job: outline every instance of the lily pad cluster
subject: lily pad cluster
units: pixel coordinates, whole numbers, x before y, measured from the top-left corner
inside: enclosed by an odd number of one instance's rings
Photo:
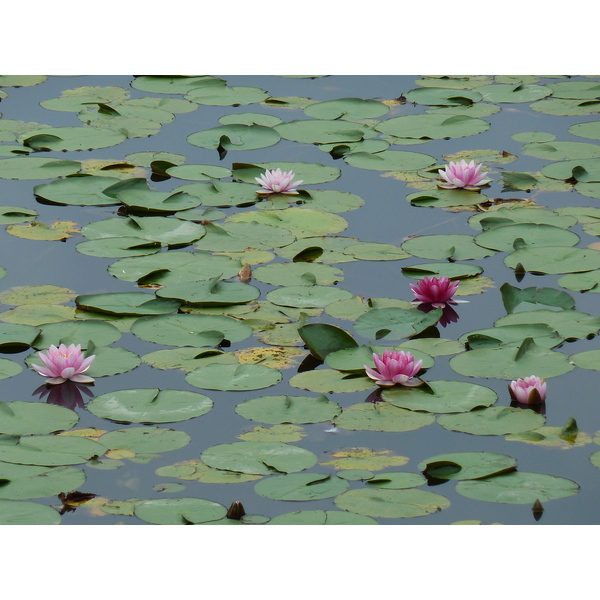
[[[513,456],[483,450],[487,436],[566,450],[598,440],[579,430],[574,420],[560,428],[546,426],[544,411],[513,405],[489,386],[468,379],[508,381],[534,374],[548,379],[550,403],[553,379],[576,369],[597,370],[597,348],[568,355],[564,343],[592,338],[600,331],[600,316],[576,310],[576,294],[600,290],[600,248],[592,242],[600,232],[600,212],[587,201],[600,198],[600,131],[592,116],[599,112],[597,81],[511,76],[422,77],[395,99],[274,97],[260,87],[231,85],[222,77],[206,76],[133,76],[129,87],[81,85],[39,103],[44,110],[71,115],[68,127],[0,118],[0,179],[31,181],[32,198],[46,210],[69,211],[88,221],[42,222],[33,207],[1,206],[0,220],[10,235],[37,243],[66,242],[86,257],[96,257],[124,291],[72,290],[44,284],[3,290],[0,300],[9,307],[0,314],[0,352],[11,355],[28,352],[23,364],[30,367],[50,344],[75,343],[95,359],[88,374],[115,384],[101,395],[71,382],[37,392],[46,402],[0,402],[0,500],[5,523],[55,523],[78,503],[76,492],[86,484],[85,469],[114,470],[126,464],[148,463],[168,451],[185,448],[192,438],[167,424],[191,420],[207,424],[218,401],[246,428],[235,439],[197,448],[188,459],[155,469],[158,476],[176,480],[154,486],[157,491],[186,496],[116,500],[91,496],[79,500],[98,514],[116,514],[156,524],[372,524],[434,515],[450,507],[450,499],[423,487],[452,483],[459,495],[487,502],[534,505],[578,494],[578,483],[553,474],[521,472]],[[546,114],[588,117],[567,130],[582,141],[562,140],[544,132],[522,132],[514,137],[523,155],[546,163],[536,172],[509,170],[519,157],[502,149],[472,149],[473,140],[493,127],[492,115],[515,105]],[[396,182],[405,235],[392,242],[345,235],[356,212],[379,209],[342,185],[345,171],[359,168]],[[460,282],[456,296],[495,297],[507,313],[484,327],[452,337],[452,325],[469,313],[464,307],[421,306],[411,301],[409,282],[434,275]],[[119,145],[155,136],[181,115],[221,110],[217,124],[186,133],[187,152],[122,152]],[[385,445],[409,432],[438,428],[468,437],[475,450],[424,457],[400,455]],[[418,387],[394,386],[381,392],[364,372],[384,350],[409,351],[420,366]],[[241,493],[275,502],[308,502],[307,509],[270,516],[245,513],[210,499],[210,485],[198,492],[197,483],[226,486]],[[343,267],[363,261],[364,268],[390,266],[398,282],[397,298],[357,295]],[[464,160],[485,163],[492,183],[483,189],[441,189],[438,172],[447,162]],[[181,389],[119,385],[119,377],[138,368],[170,371],[181,380]],[[255,178],[278,167],[303,181],[296,195],[264,194]],[[461,227],[412,228],[410,215],[421,208],[441,208],[462,222]],[[528,274],[542,277],[542,286],[519,286],[493,280],[492,260],[519,282]],[[326,457],[303,447],[318,432],[340,442]],[[582,205],[543,206],[547,194],[568,194],[586,200]],[[0,379],[18,376],[24,367],[11,356],[0,359]],[[79,428],[78,408],[105,422],[107,430]],[[3,76],[0,86],[43,85],[44,78]],[[277,160],[283,146],[297,148],[297,157],[320,155],[320,160]],[[464,144],[464,151],[440,155],[444,139]],[[437,379],[433,370],[444,361],[456,379]],[[85,152],[112,149],[114,159],[90,160]],[[29,500],[54,497],[62,500],[61,510]],[[381,435],[381,447],[366,447],[362,435]],[[156,348],[141,355],[125,347],[128,342]],[[252,162],[258,149],[267,161]]]

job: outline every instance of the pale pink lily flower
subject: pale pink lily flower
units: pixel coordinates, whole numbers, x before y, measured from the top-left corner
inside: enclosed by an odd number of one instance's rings
[[[258,190],[257,193],[262,195],[276,193],[292,195],[298,194],[296,189],[304,180],[294,181],[295,173],[292,171],[286,172],[282,172],[280,168],[273,170],[267,170],[263,175],[254,179],[265,189],[261,190]]]
[[[446,304],[457,304],[452,298],[459,285],[459,281],[452,281],[447,277],[443,275],[439,277],[425,277],[416,284],[409,284],[418,302],[430,304],[434,307],[442,307]]]
[[[46,383],[52,385],[61,384],[68,380],[78,383],[93,383],[94,379],[83,374],[88,369],[95,358],[95,354],[86,358],[81,350],[81,346],[72,344],[67,347],[64,343],[57,346],[51,345],[46,353],[40,352],[37,354],[45,366],[31,365],[41,375],[47,377]]]
[[[513,381],[509,384],[509,392],[513,400],[521,404],[538,404],[544,402],[546,395],[546,380],[533,375],[528,377],[523,378]]]
[[[420,382],[415,382],[409,381],[419,372],[423,360],[415,361],[414,356],[409,352],[393,350],[392,352],[386,349],[383,354],[373,353],[373,360],[376,368],[374,369],[364,365],[368,377],[374,380],[377,385],[383,387],[390,387],[398,384],[410,387],[420,385]]]
[[[458,162],[451,162],[443,169],[439,169],[438,172],[445,182],[438,182],[438,187],[449,189],[455,189],[460,188],[473,191],[479,190],[480,187],[489,183],[492,179],[484,179],[488,172],[480,173],[483,164],[476,165],[474,159],[467,163],[464,159]]]

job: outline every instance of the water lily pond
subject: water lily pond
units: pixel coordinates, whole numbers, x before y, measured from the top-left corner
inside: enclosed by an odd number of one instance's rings
[[[7,76],[0,76],[0,267],[0,524],[177,524],[246,525],[299,524],[600,524],[600,414],[595,405],[600,372],[600,241],[600,78],[584,76]],[[387,372],[374,354],[404,358]],[[539,387],[508,390],[511,383],[532,376]],[[68,352],[77,352],[75,367],[62,362]]]

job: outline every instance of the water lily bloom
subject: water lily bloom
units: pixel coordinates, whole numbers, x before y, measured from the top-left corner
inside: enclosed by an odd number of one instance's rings
[[[546,380],[533,375],[528,377],[523,378],[513,381],[509,384],[509,392],[513,400],[521,404],[538,404],[544,402],[546,395]]]
[[[390,351],[386,349],[383,354],[373,353],[373,359],[376,369],[364,365],[368,377],[374,380],[377,385],[383,387],[390,387],[398,384],[410,387],[420,385],[420,382],[413,382],[409,381],[419,372],[423,360],[415,361],[414,357],[410,352],[400,351]]]
[[[440,175],[446,182],[438,182],[438,187],[449,189],[454,189],[459,188],[476,191],[482,186],[490,182],[492,179],[484,179],[488,172],[480,173],[482,164],[476,165],[472,159],[468,164],[464,159],[458,162],[450,162],[445,168],[438,171]]]
[[[452,298],[459,285],[459,281],[451,281],[448,277],[442,276],[438,277],[428,277],[426,276],[415,285],[409,284],[418,302],[430,304],[434,307],[442,307],[446,304],[457,304]]]
[[[259,194],[267,194],[276,193],[292,195],[293,194],[298,194],[296,189],[304,180],[294,181],[295,173],[292,171],[286,172],[282,172],[280,168],[273,170],[267,170],[263,175],[254,179],[265,189],[256,191]]]
[[[81,350],[81,346],[72,344],[67,347],[64,343],[57,346],[51,345],[46,353],[40,352],[37,354],[45,366],[31,365],[41,375],[47,377],[46,383],[53,385],[61,384],[68,380],[78,383],[93,383],[94,379],[83,374],[89,368],[96,355],[92,355],[86,358]]]

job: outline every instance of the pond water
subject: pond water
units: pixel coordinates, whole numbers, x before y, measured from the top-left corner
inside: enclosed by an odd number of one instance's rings
[[[463,77],[371,76],[289,77],[217,75],[185,78],[108,76],[0,78],[2,206],[29,210],[3,210],[0,334],[3,342],[0,479],[1,520],[34,523],[91,524],[208,523],[212,524],[313,523],[447,524],[463,522],[518,524],[598,524],[600,418],[595,397],[599,368],[598,249],[583,250],[598,240],[600,186],[599,77]],[[400,387],[373,403],[374,386],[346,350],[323,364],[313,360],[297,329],[304,324],[326,323],[325,339],[344,330],[359,344],[412,350],[427,366],[414,400]],[[94,386],[46,386],[33,368],[37,352],[62,341],[87,347],[92,340],[97,358],[90,369]],[[410,304],[416,276],[407,268],[426,264],[435,273],[460,278],[456,319],[443,327]],[[492,183],[478,191],[440,190],[437,169],[462,158],[482,163]],[[301,195],[257,200],[255,180],[268,166],[297,172]],[[547,378],[548,398],[542,406],[512,406],[507,383],[530,374]],[[196,299],[214,278],[236,284],[233,300]],[[194,208],[169,211],[162,202],[181,187]],[[164,262],[164,256],[200,252],[205,266]],[[71,224],[57,239],[37,239],[39,225]],[[131,292],[159,299],[157,310],[140,309]],[[224,518],[227,507],[241,501],[247,515],[241,521]],[[243,285],[236,276],[243,263],[251,264],[252,280]],[[33,457],[20,446],[41,443],[46,458]],[[483,239],[474,215],[486,216],[489,241]],[[317,247],[309,262],[298,261],[299,251]],[[467,350],[464,336],[486,329],[486,338],[472,338]],[[199,325],[189,314],[220,317]],[[224,245],[215,227],[231,229]],[[40,413],[40,404],[69,410]],[[46,419],[69,425],[44,429]],[[122,188],[111,197],[105,190],[120,182]],[[187,231],[175,240],[174,223]],[[244,287],[256,296],[238,300]],[[224,323],[231,331],[212,338]],[[176,390],[159,400],[157,390]],[[72,442],[84,439],[94,451]]]

